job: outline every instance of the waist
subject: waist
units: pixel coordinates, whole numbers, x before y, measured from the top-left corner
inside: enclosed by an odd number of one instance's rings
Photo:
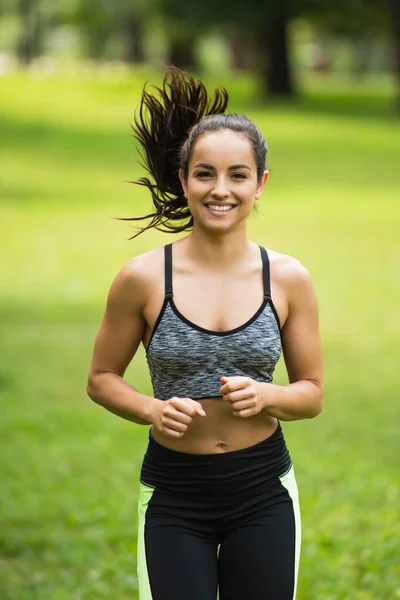
[[[254,488],[262,486],[270,481],[275,480],[289,469],[291,465],[291,460],[279,421],[275,430],[270,436],[258,443],[241,449],[222,453],[202,454],[195,454],[173,450],[158,443],[149,430],[149,440],[141,471],[141,481],[146,484],[174,494],[203,497],[208,495],[229,497],[234,491],[236,497],[241,488],[246,495]]]
[[[174,438],[164,435],[152,427],[152,435],[158,443],[173,450],[196,454],[208,454],[226,452],[236,450],[253,445],[267,438],[276,430],[277,420],[263,411],[254,416],[243,419],[234,417],[232,405],[221,398],[208,398],[199,400],[207,416],[195,415],[183,436],[179,438]]]

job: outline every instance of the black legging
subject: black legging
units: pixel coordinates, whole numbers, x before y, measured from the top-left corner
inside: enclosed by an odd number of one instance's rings
[[[172,451],[158,444],[149,433],[149,444],[142,467],[139,506],[138,549],[139,598],[145,600],[216,600],[218,586],[220,600],[293,600],[295,595],[300,545],[300,521],[297,490],[294,473],[279,423],[274,435],[260,443],[242,450],[217,454],[197,455]]]

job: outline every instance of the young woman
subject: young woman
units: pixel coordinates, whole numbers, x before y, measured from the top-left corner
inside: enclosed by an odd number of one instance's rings
[[[134,129],[142,148],[151,179],[138,180],[151,191],[155,209],[148,226],[174,232],[191,231],[184,238],[128,260],[114,280],[96,342],[88,386],[88,396],[108,410],[135,423],[150,425],[148,446],[141,469],[138,515],[138,571],[140,600],[216,600],[218,586],[220,600],[291,600],[295,597],[300,547],[300,519],[297,488],[292,464],[279,422],[315,417],[322,409],[323,386],[317,298],[308,272],[297,259],[264,248],[246,238],[246,221],[260,197],[269,176],[265,161],[268,147],[259,129],[246,115],[226,114],[227,92],[217,89],[212,101],[202,83],[171,67],[160,90],[144,91]],[[141,341],[145,347],[155,397],[145,395],[122,378]],[[282,386],[272,383],[272,375],[282,350],[290,383]]]

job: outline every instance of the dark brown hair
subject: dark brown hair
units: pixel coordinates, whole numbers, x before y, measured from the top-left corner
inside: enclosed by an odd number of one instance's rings
[[[244,134],[249,140],[252,146],[257,167],[257,177],[260,182],[266,165],[265,159],[268,147],[260,131],[253,121],[244,115],[233,113],[224,115],[228,102],[228,92],[223,88],[216,89],[211,97],[203,83],[175,67],[170,67],[164,78],[161,88],[153,86],[153,93],[148,92],[144,85],[141,101],[132,126],[133,136],[141,144],[143,165],[152,178],[142,177],[133,183],[147,187],[151,193],[155,211],[145,216],[121,219],[132,221],[151,219],[149,223],[130,239],[153,227],[161,231],[178,233],[192,228],[193,220],[180,181],[178,172],[181,167],[186,179],[188,174],[188,167],[196,140],[204,133],[227,129]]]

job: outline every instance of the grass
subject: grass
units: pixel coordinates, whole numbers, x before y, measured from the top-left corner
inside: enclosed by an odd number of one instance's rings
[[[2,441],[0,516],[0,598],[7,600],[137,599],[136,552],[138,475],[149,428],[122,421],[94,404],[85,396],[85,384],[95,335],[112,278],[128,258],[173,238],[152,231],[129,243],[130,227],[110,217],[142,213],[150,204],[142,190],[124,182],[140,175],[128,126],[146,73],[123,74],[108,79],[91,72],[37,79],[21,72],[0,79],[1,179],[0,348],[1,437]],[[360,94],[317,85],[293,106],[255,102],[243,78],[232,82],[232,109],[247,112],[261,125],[270,146],[271,179],[257,215],[249,223],[249,237],[261,244],[298,257],[311,273],[318,294],[325,363],[325,411],[315,420],[282,424],[295,465],[301,495],[303,541],[298,600],[389,600],[400,598],[399,557],[399,384],[397,362],[400,326],[399,241],[399,123],[391,112],[388,92],[377,87]],[[142,349],[128,368],[127,379],[144,392],[152,393]],[[276,383],[287,382],[282,359],[277,370]]]

